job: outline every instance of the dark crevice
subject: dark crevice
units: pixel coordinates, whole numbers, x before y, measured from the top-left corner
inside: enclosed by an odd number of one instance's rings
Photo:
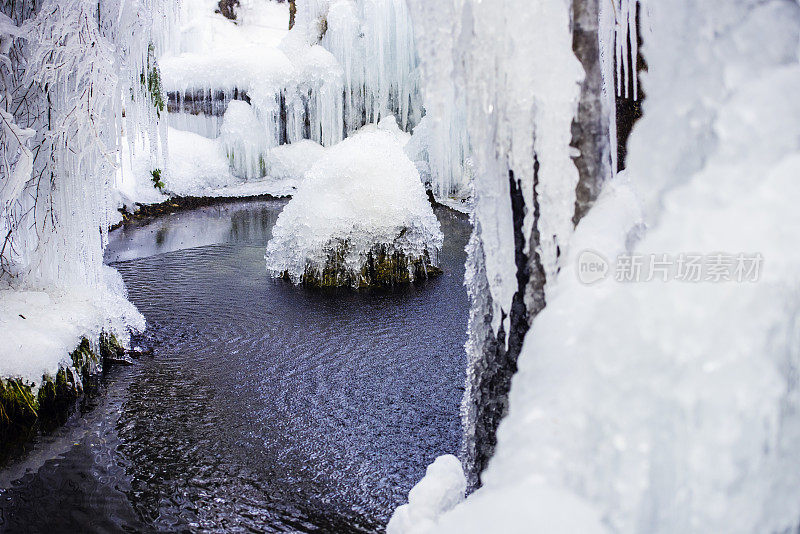
[[[517,289],[512,301],[510,312],[502,315],[496,340],[490,335],[484,346],[484,360],[481,365],[482,371],[475,377],[478,382],[475,386],[477,391],[475,411],[475,445],[474,456],[469,463],[473,471],[470,475],[472,489],[481,486],[480,478],[494,452],[496,444],[496,433],[499,423],[508,412],[508,397],[512,378],[517,370],[517,362],[529,324],[525,296],[530,277],[529,259],[525,251],[527,241],[523,229],[524,219],[527,211],[522,191],[513,171],[509,171],[510,196],[513,219]],[[508,317],[509,330],[507,333],[503,324]]]
[[[637,77],[638,94],[636,100],[631,93],[628,97],[619,94],[615,99],[616,111],[618,170],[626,169],[627,149],[627,142],[635,124],[643,115],[642,104],[646,96],[640,80],[640,73],[647,70],[647,63],[641,53],[643,41],[641,32],[640,11],[637,6],[636,11],[636,38],[638,43],[636,59],[634,63],[632,49],[629,42],[625,52],[628,56],[629,64],[636,66],[633,76]]]

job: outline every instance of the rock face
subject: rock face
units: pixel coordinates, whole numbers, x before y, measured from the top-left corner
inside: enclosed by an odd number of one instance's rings
[[[548,47],[560,54],[558,74],[545,83],[533,76],[526,85],[501,88],[505,95],[524,95],[536,102],[530,123],[523,124],[515,97],[505,97],[515,105],[504,111],[512,124],[519,120],[519,134],[510,145],[513,157],[498,151],[497,133],[479,143],[492,148],[482,155],[488,171],[476,177],[476,191],[485,188],[483,198],[478,197],[476,233],[470,252],[468,275],[472,305],[468,346],[468,379],[464,402],[465,439],[462,453],[471,489],[481,486],[481,476],[494,454],[499,424],[508,412],[508,397],[526,333],[535,317],[544,309],[546,285],[558,275],[562,253],[576,224],[591,207],[610,172],[607,112],[602,94],[603,82],[599,59],[598,0],[579,0],[563,5],[551,4],[546,14],[553,17],[552,24],[542,24],[540,16],[529,25],[541,24],[538,36],[527,41],[529,54],[496,53],[501,63],[535,65],[547,70],[553,58],[534,51]],[[498,215],[510,214],[510,222],[504,220],[500,232],[513,228],[513,241],[499,234],[494,221],[480,216],[482,211],[501,221]],[[497,109],[484,118],[491,124],[504,116]],[[566,133],[576,151],[577,157],[562,144]],[[479,136],[481,131],[494,131],[481,125],[470,133]],[[488,10],[480,15],[486,19],[495,15]],[[487,32],[486,40],[495,38],[494,32]],[[574,101],[578,101],[578,114],[574,116]],[[484,98],[499,99],[490,93]],[[534,140],[529,146],[526,136]]]
[[[220,13],[227,18],[235,21],[237,18],[236,9],[240,4],[239,0],[220,0],[218,4],[218,8],[216,12]]]
[[[585,76],[581,86],[581,93],[577,115],[572,125],[572,146],[581,153],[573,159],[581,177],[576,190],[575,212],[572,221],[576,225],[588,211],[597,198],[603,185],[611,176],[611,160],[608,123],[609,110],[604,109],[603,82],[598,34],[599,26],[599,0],[581,0],[573,2],[573,50],[580,61],[585,72]]]
[[[468,349],[468,396],[464,402],[467,424],[462,450],[470,489],[475,489],[481,485],[480,477],[494,453],[497,441],[496,434],[500,422],[508,412],[508,396],[513,376],[517,370],[517,361],[531,320],[545,306],[544,291],[545,275],[537,251],[532,247],[529,254],[525,253],[526,236],[522,230],[526,207],[514,173],[509,172],[510,198],[513,220],[517,287],[508,316],[503,316],[497,336],[492,329],[492,307],[479,231],[473,236],[472,250],[467,268],[472,285],[469,290],[473,303],[470,319]],[[531,240],[534,244],[540,239],[537,227],[539,214],[538,197],[534,196],[533,213],[534,219]],[[536,182],[537,164],[534,169]]]
[[[403,252],[401,247],[394,244],[376,244],[365,255],[365,262],[359,271],[354,271],[349,268],[346,260],[350,246],[348,242],[340,242],[332,246],[322,271],[309,264],[302,277],[302,284],[307,287],[323,288],[323,287],[392,288],[440,275],[442,270],[433,264],[430,254],[426,249],[420,256],[410,257]],[[283,277],[292,279],[287,270]]]

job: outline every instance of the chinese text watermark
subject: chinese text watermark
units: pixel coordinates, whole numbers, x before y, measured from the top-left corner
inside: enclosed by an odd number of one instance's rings
[[[671,281],[691,283],[757,282],[763,267],[763,256],[759,253],[728,253],[718,252],[707,254],[696,253],[662,254],[621,254],[610,262],[598,252],[584,249],[578,257],[577,273],[580,281],[586,284],[592,284],[611,277],[618,282],[650,282],[654,281],[667,282]]]

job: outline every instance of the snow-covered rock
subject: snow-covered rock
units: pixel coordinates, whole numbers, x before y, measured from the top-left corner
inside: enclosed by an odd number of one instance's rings
[[[288,276],[293,282],[329,286],[349,286],[392,285],[424,278],[436,271],[443,236],[415,167],[403,151],[401,138],[390,128],[369,125],[344,141],[328,149],[323,157],[309,171],[294,196],[280,215],[267,248],[267,268],[274,276]]]
[[[427,468],[425,477],[410,490],[408,504],[400,506],[395,512],[387,526],[387,534],[409,534],[414,533],[421,534],[431,529],[442,514],[450,510],[464,500],[467,482],[460,461],[454,455],[445,455],[439,457]]]

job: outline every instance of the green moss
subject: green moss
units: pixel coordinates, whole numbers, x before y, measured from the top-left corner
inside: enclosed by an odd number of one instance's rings
[[[161,179],[161,169],[155,169],[151,171],[151,179],[155,188],[162,192],[164,191],[165,185]]]
[[[302,280],[304,286],[314,288],[346,287],[369,288],[392,288],[433,277],[442,273],[441,269],[433,265],[427,250],[420,257],[409,257],[391,245],[381,244],[374,246],[367,255],[366,262],[359,273],[354,273],[346,268],[345,259],[351,246],[349,241],[339,241],[329,247],[325,266],[320,270],[310,265],[306,267]],[[284,273],[284,277],[288,279],[288,273]]]
[[[39,405],[39,416],[47,420],[58,418],[58,416],[69,408],[79,396],[82,391],[82,386],[76,379],[72,370],[68,368],[60,368],[56,375],[55,380],[49,377],[45,378],[37,396],[37,400]]]
[[[28,434],[38,421],[48,427],[60,421],[69,409],[85,390],[85,385],[96,372],[99,357],[92,349],[88,340],[84,338],[79,345],[70,355],[73,367],[60,367],[55,377],[44,375],[38,391],[34,396],[35,384],[26,383],[18,379],[0,379],[0,444],[12,444]],[[104,340],[107,347],[120,346],[113,336],[101,335],[101,351]],[[0,458],[3,451],[0,446]]]
[[[18,426],[23,426],[31,424],[35,421],[38,416],[38,410],[39,406],[36,398],[32,392],[32,385],[26,384],[20,380],[16,379],[0,379],[0,434],[9,427]]]
[[[125,349],[113,334],[102,333],[99,342],[100,356],[104,362],[108,360],[116,360],[125,356]]]
[[[162,87],[160,71],[155,56],[155,46],[151,43],[148,48],[148,53],[146,66],[140,75],[140,81],[147,91],[159,117],[161,112],[165,110],[165,104]]]
[[[267,168],[266,163],[264,159],[263,154],[259,154],[259,167],[260,175],[262,176],[266,176],[267,172]]]
[[[97,367],[100,361],[98,354],[94,352],[88,340],[84,338],[76,349],[70,356],[75,370],[79,373],[82,379],[87,379],[94,374],[96,374]],[[101,334],[101,341],[105,335]]]

